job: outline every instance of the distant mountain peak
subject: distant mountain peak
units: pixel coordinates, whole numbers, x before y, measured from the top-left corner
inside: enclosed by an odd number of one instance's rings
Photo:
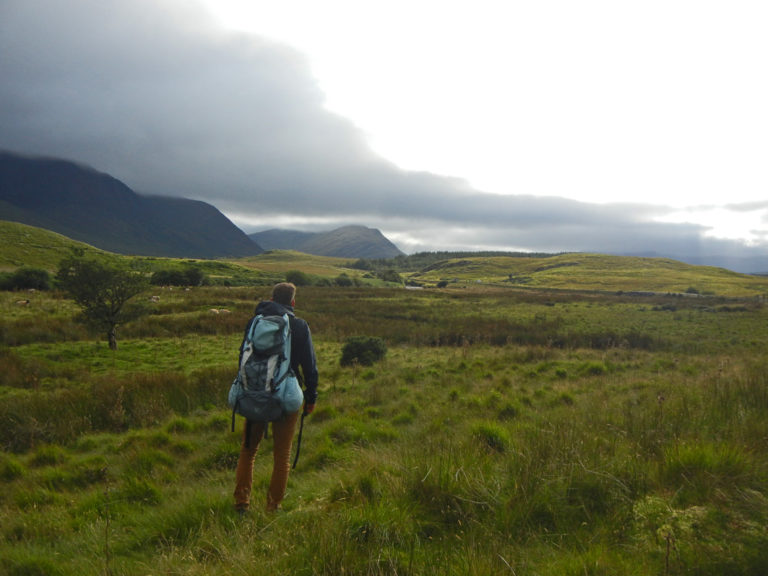
[[[371,228],[361,225],[347,225],[330,231],[322,232],[308,232],[295,230],[273,229],[252,234],[248,236],[266,250],[277,249],[294,250],[314,255],[350,258],[391,258],[404,254],[377,229]]]

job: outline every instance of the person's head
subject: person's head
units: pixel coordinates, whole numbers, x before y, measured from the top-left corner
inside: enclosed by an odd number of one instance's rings
[[[291,283],[284,282],[274,285],[272,293],[272,300],[279,304],[289,306],[294,306],[294,302],[296,290],[296,286]]]

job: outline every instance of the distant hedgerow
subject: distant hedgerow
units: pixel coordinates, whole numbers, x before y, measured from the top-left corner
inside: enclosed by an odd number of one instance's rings
[[[341,366],[349,366],[355,363],[368,366],[384,358],[386,354],[387,350],[385,342],[379,337],[358,336],[347,339],[342,350],[342,356],[340,362]]]

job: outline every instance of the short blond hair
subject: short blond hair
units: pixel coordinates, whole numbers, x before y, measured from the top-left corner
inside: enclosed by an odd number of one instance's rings
[[[294,300],[296,291],[296,286],[292,283],[284,282],[274,285],[272,293],[272,300],[283,305],[291,305]]]

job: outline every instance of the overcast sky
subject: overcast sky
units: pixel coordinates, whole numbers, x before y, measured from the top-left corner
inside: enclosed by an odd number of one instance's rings
[[[351,223],[379,228],[403,250],[488,249],[762,255],[768,255],[768,11],[763,2],[567,0],[443,2],[333,0],[264,2],[260,0],[0,0],[0,149],[74,159],[115,176],[140,193],[186,196],[211,202],[247,232],[274,226],[320,231]]]

